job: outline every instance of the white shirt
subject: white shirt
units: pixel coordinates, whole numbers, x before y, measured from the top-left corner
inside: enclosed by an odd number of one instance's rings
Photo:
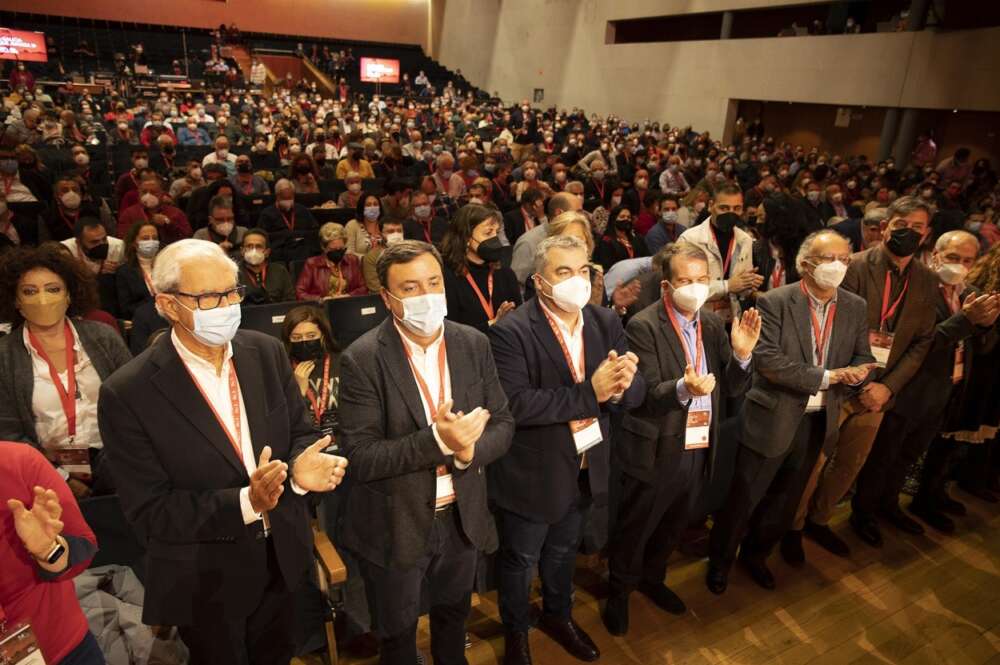
[[[432,398],[436,400],[441,390],[440,383],[441,377],[438,364],[438,355],[444,339],[443,332],[443,326],[440,334],[426,349],[411,341],[400,328],[399,324],[395,324],[401,339],[408,353],[412,363],[411,370],[415,370],[423,380]],[[423,391],[419,389],[419,382],[415,374],[414,378],[418,385],[418,391],[424,411],[427,422],[431,424],[431,428],[436,441],[442,453],[447,456],[453,456],[454,452],[443,441],[437,431],[437,424],[433,421],[437,411],[427,400]],[[449,364],[446,356],[444,371],[444,402],[452,399],[452,388]],[[464,469],[470,465],[454,459],[455,468]],[[442,483],[438,484],[440,499]],[[449,479],[446,484],[451,484]]]
[[[69,447],[67,422],[59,394],[52,380],[48,364],[30,343],[28,330],[26,325],[23,330],[23,342],[31,358],[33,375],[32,407],[39,444],[46,450]],[[81,344],[75,327],[70,323],[74,338],[75,366],[75,377],[78,395],[76,402],[76,434],[73,447],[103,448],[97,421],[97,405],[101,379]],[[63,372],[58,376],[66,388],[67,372]]]
[[[104,262],[91,260],[86,255],[78,245],[75,237],[61,241],[61,243],[70,249],[73,255],[79,259],[94,274],[100,274]],[[124,259],[125,244],[123,240],[115,237],[108,236],[107,239],[109,246],[108,251],[108,255],[105,261],[118,264],[122,263]]]
[[[186,348],[175,332],[171,332],[171,340],[181,359],[220,419],[222,424],[232,439],[240,444],[242,460],[249,476],[253,474],[257,467],[242,391],[238,389],[241,439],[237,440],[232,406],[229,390],[229,373],[233,371],[231,342],[226,345],[221,374],[217,374],[214,364],[196,355]],[[263,519],[263,514],[254,510],[249,497],[249,486],[240,489],[239,498],[244,524],[248,525]]]

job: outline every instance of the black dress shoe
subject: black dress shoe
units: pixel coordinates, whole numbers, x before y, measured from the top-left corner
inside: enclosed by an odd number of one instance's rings
[[[601,656],[597,647],[591,639],[572,618],[566,619],[559,619],[543,613],[538,626],[563,647],[570,654],[580,660],[587,662],[595,661]]]
[[[508,632],[505,636],[505,652],[503,665],[532,665],[528,636],[528,632]]]
[[[964,504],[943,493],[937,499],[935,503],[938,510],[944,513],[959,517],[963,517],[967,515],[967,510]]]
[[[950,534],[955,531],[955,523],[941,511],[919,502],[915,501],[909,505],[909,511],[921,519],[930,526],[936,530],[943,533]]]
[[[649,598],[661,609],[669,613],[677,615],[685,613],[687,609],[685,603],[671,590],[664,584],[648,583],[644,582],[639,585],[638,590]]]
[[[850,524],[860,538],[868,544],[874,547],[882,547],[883,541],[879,526],[875,518],[867,515],[863,515],[853,511],[849,520]]]
[[[846,558],[850,556],[850,549],[846,542],[838,536],[826,525],[816,524],[807,520],[803,531],[804,535],[808,537],[826,550],[838,556]]]
[[[621,593],[613,593],[607,600],[602,618],[605,625],[609,633],[615,636],[623,636],[628,632],[629,626],[629,594]]]
[[[741,564],[750,576],[758,585],[767,590],[774,590],[776,586],[774,578],[766,563],[763,558],[752,557],[748,556],[741,556],[739,560]]]
[[[720,595],[724,593],[728,586],[728,570],[709,563],[708,570],[706,576],[706,586],[713,594]]]
[[[898,505],[896,505],[885,509],[880,512],[880,516],[898,529],[907,533],[914,535],[923,535],[924,529],[920,523],[906,515]]]
[[[797,568],[803,566],[805,562],[805,555],[802,543],[802,531],[790,530],[783,537],[780,545],[780,549],[783,559],[790,565]]]

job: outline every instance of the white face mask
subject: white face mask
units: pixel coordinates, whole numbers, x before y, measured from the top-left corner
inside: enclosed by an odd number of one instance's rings
[[[591,286],[590,281],[581,276],[577,275],[553,285],[539,275],[539,279],[551,287],[551,297],[557,307],[568,313],[577,313],[589,302],[591,294]]]
[[[430,216],[431,212],[431,206],[427,205],[418,205],[414,207],[414,215],[419,219],[425,219]]]
[[[939,278],[944,284],[951,285],[955,285],[963,283],[968,273],[968,269],[964,265],[956,263],[943,263],[936,268],[936,272]]]
[[[230,222],[226,222],[219,224],[213,225],[215,232],[221,236],[228,237],[232,232],[234,227],[234,223]]]
[[[149,208],[156,208],[159,204],[159,198],[155,195],[147,192],[141,195],[140,201],[144,207]]]
[[[396,232],[394,233],[389,233],[385,234],[386,246],[391,246],[400,242],[404,240],[404,234],[400,232]]]
[[[389,296],[403,304],[404,313],[402,319],[397,318],[405,327],[415,334],[426,337],[430,337],[439,331],[447,314],[447,303],[445,293],[432,293],[401,299],[386,291]]]
[[[697,312],[705,303],[709,295],[710,290],[708,284],[692,283],[679,287],[673,287],[671,284],[671,298],[676,307],[681,310],[687,312]]]
[[[350,183],[347,188],[351,193],[356,193],[360,192],[361,188],[361,184],[359,183]]]
[[[257,249],[250,249],[243,252],[243,256],[246,263],[252,266],[257,266],[263,263],[265,259],[264,251]]]
[[[222,160],[226,160],[228,156],[228,149],[217,149],[216,152],[217,159]]]
[[[194,329],[189,331],[197,339],[204,344],[215,347],[222,346],[230,342],[238,330],[241,320],[241,308],[239,304],[230,305],[209,310],[192,309],[175,299],[180,305],[193,313]]]
[[[294,204],[294,201],[290,199],[277,200],[277,206],[281,209],[285,211],[291,210]]]
[[[136,159],[133,163],[136,170],[140,170],[146,168],[148,165],[148,160],[144,158]]]
[[[141,257],[147,259],[153,258],[158,252],[160,245],[160,241],[156,239],[151,239],[149,240],[141,240],[137,242],[137,254]]]
[[[80,194],[74,191],[68,191],[61,195],[60,200],[64,207],[71,210],[75,210],[80,206],[81,200]]]
[[[816,265],[814,266],[812,276],[817,285],[824,289],[831,289],[839,287],[845,276],[847,269],[847,265],[840,261],[833,261],[833,262]]]
[[[666,210],[661,213],[661,217],[664,222],[669,223],[676,223],[678,216],[677,211],[670,210]]]

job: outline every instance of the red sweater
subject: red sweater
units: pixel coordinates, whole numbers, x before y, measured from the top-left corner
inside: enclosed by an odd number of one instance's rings
[[[329,285],[330,271],[325,254],[309,258],[304,265],[296,283],[296,296],[298,300],[308,300],[321,299],[327,295]],[[368,290],[364,281],[359,259],[355,255],[346,254],[340,263],[341,274],[347,282],[346,291],[348,295],[368,295]]]
[[[157,210],[147,211],[141,203],[137,203],[120,211],[117,229],[117,236],[124,239],[132,225],[137,222],[151,219],[154,214],[164,214],[172,223],[160,227],[160,241],[165,245],[175,241],[192,237],[192,231],[189,223],[184,213],[179,209],[171,205],[161,205]]]
[[[24,622],[30,623],[46,662],[58,663],[82,641],[88,631],[88,626],[76,596],[72,578],[87,568],[92,556],[78,563],[53,580],[41,579],[40,570],[16,533],[11,512],[7,506],[7,499],[19,499],[29,509],[33,502],[32,488],[37,485],[57,492],[62,507],[63,537],[83,539],[96,546],[96,538],[84,519],[70,489],[43,455],[30,445],[24,443],[0,442],[0,572],[0,607],[8,625]],[[73,544],[69,557],[73,558]]]

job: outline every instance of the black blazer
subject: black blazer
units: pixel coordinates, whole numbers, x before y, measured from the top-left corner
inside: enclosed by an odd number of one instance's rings
[[[436,246],[440,245],[448,229],[448,220],[440,216],[436,216],[431,219],[430,229],[431,243]],[[403,222],[404,232],[404,238],[410,240],[427,241],[423,225],[413,219],[408,219]]]
[[[132,320],[137,308],[145,302],[153,300],[142,273],[141,267],[134,263],[125,263],[119,267],[115,273],[118,307],[118,312],[122,319]]]
[[[645,384],[639,372],[619,403],[599,404],[589,379],[612,348],[620,355],[628,351],[625,335],[618,316],[611,310],[588,305],[583,308],[586,380],[579,384],[574,382],[563,353],[537,298],[533,298],[491,327],[489,336],[501,383],[510,401],[510,409],[517,426],[509,453],[490,468],[491,498],[500,507],[528,518],[552,524],[564,517],[579,494],[578,479],[581,463],[568,425],[568,421],[598,417],[604,441],[587,451],[591,492],[595,498],[608,493],[610,457],[610,412],[630,409],[641,404],[645,391]]]
[[[484,333],[489,329],[488,317],[482,306],[478,296],[468,282],[465,275],[459,276],[448,267],[443,270],[448,310],[448,319],[460,323],[471,326]],[[509,301],[517,305],[521,305],[522,299],[516,276],[510,268],[498,267],[493,270],[493,289],[491,301],[495,313],[503,302]],[[469,264],[469,271],[484,297],[489,298],[488,281],[489,267]]]
[[[630,257],[624,245],[619,242],[614,234],[614,231],[610,231],[599,240],[594,252],[594,261],[604,268],[605,274],[616,263],[623,260],[648,256],[649,254],[644,238],[636,233],[632,232],[630,240],[633,250],[633,256]]]
[[[275,262],[288,262],[296,260],[303,260],[320,253],[318,234],[319,226],[310,209],[296,202],[293,208],[295,220],[293,229],[288,229],[281,212],[276,205],[270,205],[261,210],[257,224],[269,233],[269,245],[272,251],[269,260]]]
[[[678,402],[676,385],[683,376],[687,362],[684,349],[666,313],[662,300],[648,306],[630,320],[626,331],[629,347],[639,358],[639,367],[647,386],[643,403],[623,418],[619,439],[616,443],[616,452],[625,472],[646,483],[653,483],[673,465],[677,464],[684,451],[688,407]],[[700,313],[703,343],[708,370],[718,378],[712,394],[712,420],[706,474],[712,473],[719,446],[724,444],[719,435],[719,422],[726,417],[726,398],[742,394],[749,385],[752,368],[742,369],[734,357],[723,322],[717,315],[703,308]]]
[[[350,463],[353,484],[347,500],[342,543],[359,556],[381,567],[407,568],[424,554],[435,516],[436,466],[446,463],[451,469],[463,533],[477,549],[491,553],[497,546],[496,528],[487,507],[487,492],[484,468],[507,451],[514,426],[485,336],[471,328],[446,320],[444,331],[455,413],[485,407],[492,415],[477,445],[472,465],[462,471],[454,467],[453,458],[442,453],[425,416],[420,394],[393,319],[389,318],[351,344],[341,356],[339,406],[341,446]]]
[[[519,237],[525,233],[525,223],[523,210],[520,205],[515,208],[506,212],[503,216],[504,231],[510,244],[514,245]]]
[[[267,573],[266,549],[257,542],[262,524],[244,525],[239,499],[240,489],[249,485],[248,473],[232,449],[231,443],[188,373],[168,334],[103,383],[98,406],[100,432],[125,514],[146,549],[146,586],[143,620],[148,625],[186,625],[207,614],[254,606],[259,600],[261,576]],[[290,468],[298,455],[319,437],[306,413],[283,346],[277,339],[253,331],[238,331],[233,341],[233,354],[256,458],[266,444],[272,448],[272,458],[286,461]],[[306,498],[295,493],[287,483],[276,508],[268,513],[272,540],[285,584],[294,590],[310,565],[312,541]]]

